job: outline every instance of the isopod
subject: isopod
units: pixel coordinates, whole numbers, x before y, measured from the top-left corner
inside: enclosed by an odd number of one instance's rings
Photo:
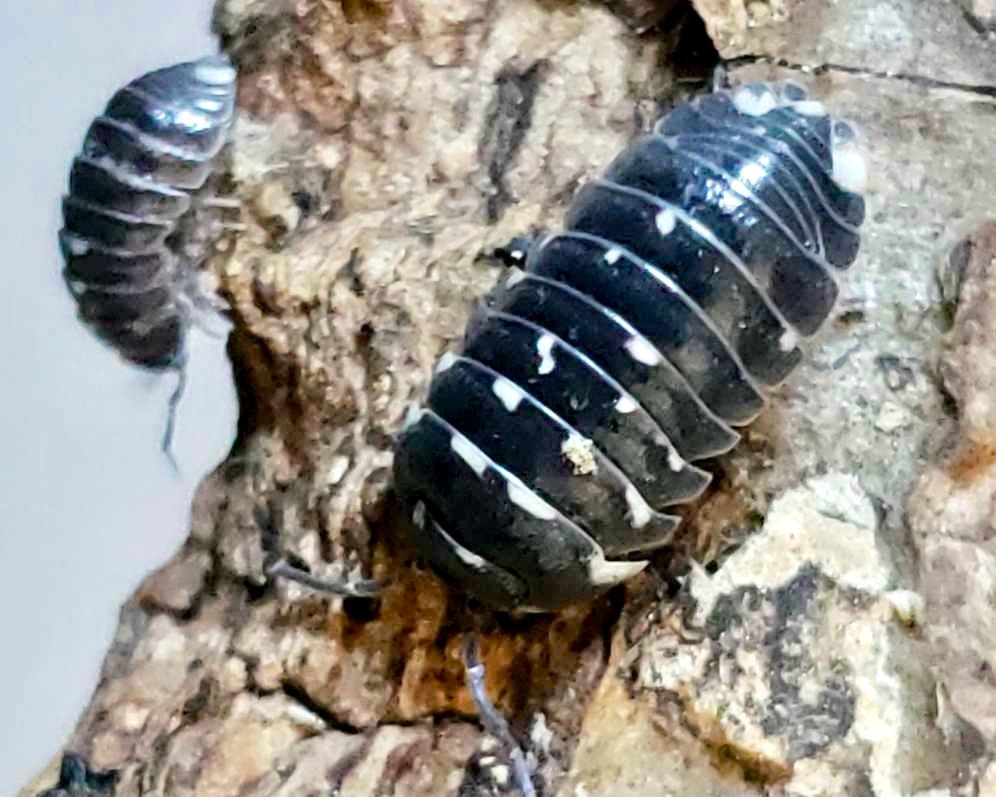
[[[416,547],[439,572],[495,608],[551,611],[592,597],[643,570],[647,553],[670,542],[680,520],[667,509],[697,498],[711,478],[696,462],[727,452],[765,405],[767,391],[786,379],[802,358],[799,341],[816,333],[835,305],[839,274],[856,260],[864,211],[865,163],[854,124],[835,120],[796,83],[756,83],[708,94],[678,105],[575,194],[562,229],[516,253],[522,261],[475,311],[459,352],[442,356],[422,408],[413,408],[397,441],[394,471],[396,491],[411,520]]]
[[[205,222],[204,208],[232,206],[205,189],[229,136],[234,115],[236,71],[226,56],[212,56],[159,69],[137,78],[114,93],[102,114],[93,121],[70,171],[68,193],[63,199],[63,228],[58,235],[65,263],[64,278],[77,304],[80,319],[130,363],[155,371],[174,370],[180,375],[172,398],[162,447],[169,454],[176,407],[184,387],[187,330],[197,311],[214,306],[199,285],[199,270],[217,226]]]
[[[113,794],[119,776],[114,771],[102,772],[91,769],[86,760],[78,754],[68,752],[63,755],[58,782],[51,788],[39,793],[36,797],[100,797]]]

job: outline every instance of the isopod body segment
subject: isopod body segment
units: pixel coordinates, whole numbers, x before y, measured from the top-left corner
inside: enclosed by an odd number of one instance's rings
[[[439,362],[424,405],[411,411],[396,446],[395,485],[420,551],[436,569],[497,609],[553,610],[591,597],[639,572],[647,563],[643,555],[668,543],[680,521],[668,509],[698,497],[710,478],[695,462],[726,452],[740,439],[735,429],[755,419],[771,390],[788,376],[802,358],[798,343],[818,331],[835,304],[839,275],[857,258],[864,207],[865,164],[854,125],[834,119],[798,85],[755,83],[679,104],[574,196],[562,230],[529,247],[528,255],[475,311],[459,353],[447,353]]]

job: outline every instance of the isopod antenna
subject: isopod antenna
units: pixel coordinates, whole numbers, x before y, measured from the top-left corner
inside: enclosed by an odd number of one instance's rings
[[[485,668],[479,656],[477,636],[471,633],[465,642],[464,657],[467,684],[472,698],[478,710],[481,722],[487,732],[494,736],[506,751],[512,766],[513,777],[522,797],[536,797],[536,792],[532,781],[526,756],[512,734],[507,722],[491,701],[487,693],[485,682]]]

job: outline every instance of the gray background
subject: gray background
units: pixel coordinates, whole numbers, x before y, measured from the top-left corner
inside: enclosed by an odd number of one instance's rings
[[[11,795],[48,762],[66,740],[93,687],[116,621],[117,609],[145,573],[166,560],[185,538],[191,494],[198,480],[225,454],[232,438],[236,412],[230,373],[220,342],[197,335],[192,342],[191,384],[180,413],[177,446],[183,474],[176,479],[157,449],[173,377],[158,378],[127,366],[80,327],[59,275],[61,264],[55,235],[59,225],[59,203],[71,160],[89,123],[116,88],[144,71],[213,52],[217,44],[209,32],[210,0],[87,0],[17,0],[0,5],[0,24],[5,44],[0,50],[0,100],[4,125],[0,208],[4,286],[0,292],[0,326],[6,378],[0,405],[0,564],[0,606],[4,609],[0,624],[0,795]]]

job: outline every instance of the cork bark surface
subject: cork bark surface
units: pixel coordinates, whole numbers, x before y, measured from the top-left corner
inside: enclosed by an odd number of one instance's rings
[[[92,700],[67,746],[98,772],[116,771],[115,794],[177,797],[456,796],[515,794],[504,752],[481,728],[464,682],[461,648],[468,633],[478,635],[490,692],[530,758],[539,794],[572,797],[645,795],[994,795],[992,713],[977,708],[996,703],[987,598],[996,580],[988,533],[993,498],[988,343],[994,324],[991,227],[969,237],[993,212],[996,161],[993,43],[954,1],[870,0],[556,2],[520,0],[222,0],[214,23],[240,71],[239,108],[227,178],[248,226],[212,262],[236,323],[231,344],[242,410],[237,447],[198,492],[187,544],[128,601]],[[531,228],[555,226],[575,189],[675,101],[707,87],[719,55],[730,58],[730,80],[791,77],[866,131],[871,169],[865,243],[834,319],[737,451],[717,464],[717,485],[692,509],[678,545],[633,582],[593,604],[554,615],[512,618],[487,612],[415,561],[390,490],[391,441],[410,403],[422,397],[436,358],[458,341],[474,301],[499,275],[490,251]],[[265,564],[283,556],[319,576],[378,579],[387,586],[379,603],[335,599],[264,578]],[[54,768],[23,792],[32,796],[54,781]]]

